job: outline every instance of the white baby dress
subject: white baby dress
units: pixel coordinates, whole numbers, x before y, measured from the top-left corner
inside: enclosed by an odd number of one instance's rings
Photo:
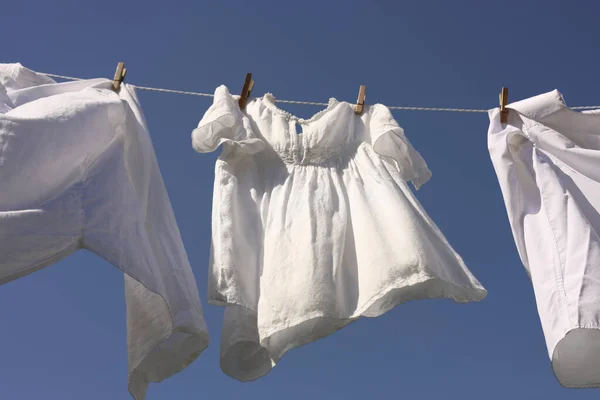
[[[193,147],[199,152],[210,152],[222,144],[222,153],[216,162],[212,222],[212,246],[209,276],[209,303],[226,307],[221,343],[221,366],[224,372],[241,381],[253,380],[268,373],[286,351],[330,334],[358,318],[379,316],[399,304],[413,299],[445,297],[461,302],[476,301],[485,297],[486,291],[473,276],[413,195],[406,182],[411,180],[417,188],[428,180],[431,174],[421,156],[414,150],[388,109],[382,105],[367,106],[362,116],[355,115],[352,104],[331,99],[328,107],[308,120],[297,118],[276,107],[270,94],[251,100],[243,111],[224,85],[215,90],[214,102],[192,134]]]
[[[490,124],[488,134],[489,152],[500,184],[513,234],[520,257],[532,281],[538,311],[553,369],[560,383],[566,387],[600,387],[600,110],[577,112],[568,108],[560,92],[553,91],[510,104],[508,123],[502,125],[498,108],[489,112]]]
[[[0,64],[0,284],[8,282],[52,264],[83,248],[95,253],[125,272],[125,286],[129,364],[129,391],[136,400],[144,399],[149,382],[158,382],[185,368],[206,348],[209,340],[196,284],[161,175],[140,106],[132,87],[124,84],[118,94],[111,89],[112,80],[98,79],[60,83],[17,64]]]

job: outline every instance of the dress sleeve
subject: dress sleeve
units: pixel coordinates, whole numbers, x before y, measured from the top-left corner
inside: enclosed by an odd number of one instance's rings
[[[411,181],[417,190],[430,179],[431,173],[425,161],[422,157],[413,147],[404,134],[404,130],[399,125],[392,115],[389,109],[385,105],[377,104],[372,106],[370,113],[370,118],[368,128],[369,131],[367,137],[375,152],[384,157],[392,160],[395,164],[402,178],[406,181]]]
[[[214,151],[221,145],[236,147],[244,153],[254,154],[264,149],[265,145],[262,139],[256,136],[250,124],[249,118],[241,111],[236,101],[227,88],[228,87],[222,85],[215,90],[213,105],[205,113],[198,126],[192,133],[192,144],[194,149],[198,152],[202,153]]]

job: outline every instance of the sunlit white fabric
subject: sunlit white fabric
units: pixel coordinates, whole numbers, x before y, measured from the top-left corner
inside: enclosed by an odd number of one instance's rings
[[[555,374],[562,385],[568,387],[600,387],[600,236],[600,116],[597,111],[579,113],[571,110],[566,106],[561,94],[557,90],[508,105],[510,112],[507,124],[501,124],[498,108],[489,111],[488,147],[504,198],[509,220],[520,257],[532,280],[538,311]]]
[[[212,252],[209,276],[209,303],[226,306],[221,344],[221,365],[224,372],[242,381],[255,379],[267,373],[287,351],[330,334],[362,316],[376,317],[405,301],[422,298],[444,297],[463,302],[482,299],[487,292],[472,275],[415,198],[406,181],[412,181],[417,188],[432,176],[424,160],[413,148],[386,106],[380,105],[367,106],[362,116],[355,115],[352,104],[331,99],[328,107],[308,120],[297,118],[276,107],[272,94],[251,100],[242,112],[227,87],[221,86],[215,92],[214,102],[192,134],[193,147],[200,152],[210,152],[223,144],[222,153],[216,163],[212,223]]]
[[[161,175],[139,103],[132,88],[124,84],[119,95],[111,90],[111,81],[104,79],[59,83],[16,64],[0,64],[0,283],[5,283],[45,267],[82,248],[92,251],[125,272],[129,361],[129,391],[135,399],[144,399],[148,382],[158,382],[181,370],[193,361],[208,344],[208,336],[196,285]]]

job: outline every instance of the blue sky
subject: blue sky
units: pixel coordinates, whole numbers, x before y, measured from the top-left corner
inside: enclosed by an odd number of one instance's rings
[[[2,9],[0,62],[20,62],[33,70],[87,78],[112,77],[117,61],[126,61],[128,83],[210,93],[222,83],[238,94],[246,72],[254,72],[256,96],[269,92],[282,99],[326,102],[331,97],[355,102],[360,83],[367,85],[367,102],[409,106],[495,108],[501,86],[509,87],[511,101],[559,88],[570,106],[600,104],[598,1],[571,2],[552,0],[522,1],[276,1],[182,2],[9,1]],[[139,91],[163,175],[199,287],[211,336],[211,345],[189,368],[164,382],[150,385],[147,399],[273,399],[456,398],[465,399],[597,399],[599,391],[563,389],[553,376],[536,310],[532,287],[516,253],[498,184],[486,148],[487,114],[394,112],[416,149],[423,155],[434,175],[416,195],[489,293],[481,303],[457,304],[449,300],[423,300],[402,305],[378,319],[363,319],[326,338],[288,353],[270,375],[251,383],[239,383],[219,371],[219,349],[222,309],[206,305],[206,282],[209,251],[214,154],[202,155],[192,151],[190,134],[211,102],[205,98]],[[1,320],[0,399],[128,399],[124,290],[122,273],[90,252],[81,251],[50,267],[0,287]],[[319,110],[313,106],[283,106],[296,115],[307,117]]]

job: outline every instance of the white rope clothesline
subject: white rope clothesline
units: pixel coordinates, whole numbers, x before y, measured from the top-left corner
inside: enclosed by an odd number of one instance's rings
[[[452,112],[475,113],[487,113],[489,109],[473,109],[451,108],[416,107],[404,106],[388,106],[389,109],[399,110],[416,111]],[[203,97],[213,97],[213,94],[167,89],[141,86],[130,84],[133,87],[140,90],[154,91],[158,92],[188,95]],[[277,103],[323,106],[328,106],[328,103],[302,101],[282,100],[277,99]],[[40,73],[50,77],[65,79],[68,80],[79,81],[85,79],[48,73]],[[600,109],[600,106],[578,106],[569,108],[573,110]]]

